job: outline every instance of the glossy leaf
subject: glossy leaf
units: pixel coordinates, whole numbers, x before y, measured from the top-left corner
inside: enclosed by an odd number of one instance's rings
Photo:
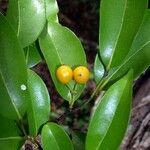
[[[39,40],[41,49],[44,56],[48,65],[52,78],[57,90],[62,97],[67,100],[71,102],[72,101],[72,97],[70,91],[64,84],[60,83],[56,77],[56,71],[59,66],[63,64],[68,65],[73,68],[81,65],[86,66],[86,60],[84,51],[82,46],[78,38],[68,29],[56,23],[50,23],[48,26],[47,31],[43,32]],[[83,90],[84,89],[84,85],[82,84],[77,84],[76,89],[76,93],[74,97],[74,100],[78,98]],[[75,83],[74,82],[69,85],[70,86],[72,90]]]
[[[58,5],[56,0],[46,0],[46,17],[49,23],[50,22],[58,22],[58,16],[57,15],[59,10]]]
[[[5,118],[2,116],[0,116],[1,123],[0,128],[0,147],[5,150],[19,150],[21,147],[23,143],[24,139],[24,138],[20,136],[20,132],[16,123],[14,120],[12,120]]]
[[[38,37],[43,29],[46,21],[45,12],[45,1],[43,0],[9,0],[8,8],[7,17],[13,28],[15,30],[18,37],[21,43],[22,47],[25,47],[29,45],[35,41]]]
[[[63,129],[58,125],[54,123],[49,123],[45,125],[42,130],[42,134],[41,136],[42,140],[42,144],[43,150],[61,150],[59,149],[64,150],[73,150],[73,146],[69,137]]]
[[[150,66],[150,29],[150,10],[148,10],[145,15],[143,23],[140,28],[136,36],[135,37],[133,42],[129,53],[125,59],[125,60],[120,66],[116,68],[112,68],[109,73],[104,82],[102,86],[104,86],[103,87],[112,82],[113,82],[120,77],[131,68],[134,70],[134,79],[136,79],[140,74],[144,72],[146,68]]]
[[[3,15],[0,14],[0,65],[0,114],[2,114],[2,115],[16,120],[21,119],[25,112],[26,108],[26,90],[27,74],[23,50],[22,50],[18,40],[13,30]]]
[[[84,150],[85,148],[85,135],[86,134],[82,133],[75,131],[76,132],[72,132],[72,141],[74,146],[74,150]]]
[[[102,0],[101,2],[100,15],[100,42],[99,40],[100,46],[100,53],[103,61],[106,66],[106,69],[109,70],[110,68],[119,66],[122,63],[130,48],[135,35],[137,32],[141,23],[142,23],[143,17],[148,6],[148,0]]]
[[[130,71],[126,75],[110,87],[96,107],[96,109],[92,115],[90,122],[86,139],[86,150],[107,150],[105,149],[111,150],[117,150],[123,138],[128,124],[130,113],[131,106],[132,92],[132,77],[133,73],[134,72]]]
[[[94,78],[97,84],[100,82],[104,75],[105,71],[104,67],[101,61],[98,56],[97,54],[95,59],[94,66]]]
[[[26,47],[24,51],[25,51],[26,61],[28,68],[31,68],[38,64],[38,63],[42,61],[42,59],[39,49],[38,49],[36,44],[35,43],[31,45],[27,47]]]
[[[46,123],[49,119],[50,111],[50,99],[49,94],[45,85],[41,78],[34,72],[30,70],[28,72],[28,84],[30,96],[30,100],[28,100],[28,113],[27,111],[28,117],[29,127],[29,131],[31,135],[36,136],[42,124]]]

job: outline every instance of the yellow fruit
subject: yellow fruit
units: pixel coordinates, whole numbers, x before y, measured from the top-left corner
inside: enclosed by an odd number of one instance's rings
[[[72,80],[73,74],[72,70],[69,66],[63,65],[59,67],[56,72],[57,79],[62,83],[65,84],[69,83],[70,80]]]
[[[87,82],[90,76],[90,73],[87,67],[82,66],[78,66],[80,67],[75,68],[73,72],[73,76],[74,80],[78,83],[83,84]]]

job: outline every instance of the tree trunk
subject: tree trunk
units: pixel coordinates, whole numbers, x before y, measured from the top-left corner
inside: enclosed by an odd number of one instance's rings
[[[127,134],[120,149],[123,150],[150,150],[150,69],[149,69],[144,76],[139,79],[136,83],[135,86],[135,95],[133,101],[133,107],[132,111],[130,124],[128,129]]]

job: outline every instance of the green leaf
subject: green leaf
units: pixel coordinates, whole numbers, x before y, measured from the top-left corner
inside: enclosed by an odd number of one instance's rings
[[[28,72],[28,84],[30,95],[30,99],[28,101],[28,113],[27,111],[28,117],[29,127],[29,131],[31,135],[36,136],[38,132],[40,127],[49,120],[50,110],[50,99],[49,94],[45,85],[41,78],[34,72],[30,70]]]
[[[17,36],[19,39],[23,48],[29,45],[35,41],[38,37],[43,29],[46,21],[45,12],[45,1],[43,0],[9,0],[8,10],[7,13],[7,17],[13,28],[16,32]]]
[[[64,130],[58,125],[54,123],[49,123],[45,125],[42,130],[42,134],[41,136],[42,140],[42,144],[43,150],[61,150],[59,149],[64,150],[73,150],[73,146],[70,139]]]
[[[95,59],[94,66],[94,78],[97,84],[100,82],[104,75],[105,71],[104,67],[101,61],[98,56],[97,54]]]
[[[148,0],[102,0],[101,4],[100,13],[100,42],[99,40],[100,46],[100,53],[103,61],[106,66],[107,71],[108,70],[113,67],[116,67],[122,63],[130,48],[135,35],[137,32],[141,23],[142,23],[143,17],[148,6]]]
[[[147,10],[146,14],[145,15],[144,20],[136,36],[135,37],[130,50],[127,56],[124,61],[119,67],[111,69],[102,86],[103,87],[113,82],[117,79],[121,77],[126,72],[131,68],[135,71],[134,72],[133,78],[136,79],[139,75],[145,71],[145,69],[149,67],[150,65],[150,29],[150,10]]]
[[[56,23],[49,23],[47,29],[47,31],[43,32],[39,40],[40,46],[43,54],[45,58],[52,77],[54,83],[57,90],[62,97],[70,102],[73,101],[79,97],[82,92],[84,88],[84,85],[82,84],[77,84],[76,89],[75,88],[76,93],[74,97],[74,100],[72,100],[72,96],[70,90],[63,84],[59,82],[56,76],[56,71],[59,66],[63,64],[68,65],[73,68],[81,65],[86,66],[86,59],[85,55],[84,50],[78,38],[68,29]],[[72,82],[68,85],[72,88],[70,89],[73,89],[75,83],[73,82]]]
[[[59,11],[58,5],[56,0],[46,0],[46,18],[48,21],[49,22],[58,22],[58,16],[57,15]]]
[[[23,139],[20,137],[10,137],[6,138],[0,138],[0,147],[4,149],[2,150],[20,150],[21,147],[23,143]]]
[[[75,150],[84,150],[85,148],[85,134],[84,133],[80,133],[80,132],[75,131],[73,132],[72,133],[72,140],[74,147]]]
[[[34,44],[33,44],[29,46],[24,49],[26,57],[26,61],[28,68],[31,68],[38,64],[38,63],[42,61],[42,57],[38,48],[35,42]]]
[[[0,114],[7,117],[18,120],[19,119],[21,119],[25,112],[26,108],[26,96],[27,92],[26,88],[27,88],[26,84],[27,80],[27,74],[25,60],[23,50],[22,50],[18,40],[14,32],[7,21],[4,16],[0,14],[0,65]]]
[[[132,92],[132,83],[133,79],[132,78],[133,73],[134,72],[130,71],[126,75],[110,87],[101,100],[101,102],[99,99],[99,102],[96,108],[96,109],[92,115],[90,122],[86,139],[86,150],[107,150],[105,149],[112,150],[116,150],[119,146],[123,138],[128,124],[130,113],[131,106]]]
[[[6,118],[0,115],[1,124],[0,127],[0,138],[4,138],[14,136],[20,136],[21,134],[21,133],[17,125],[17,122],[11,119]]]
[[[24,141],[24,138],[20,136],[20,132],[15,121],[13,120],[8,119],[3,117],[4,116],[0,116],[1,123],[0,128],[0,147],[4,150],[19,150],[22,145]]]

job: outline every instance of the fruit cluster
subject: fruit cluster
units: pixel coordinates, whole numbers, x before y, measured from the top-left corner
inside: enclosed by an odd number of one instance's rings
[[[57,78],[61,83],[65,84],[69,83],[73,78],[77,83],[82,84],[83,84],[87,82],[90,76],[90,73],[87,67],[83,66],[76,67],[74,70],[70,69],[72,68],[66,65],[63,65],[61,66],[56,70],[56,74]]]

